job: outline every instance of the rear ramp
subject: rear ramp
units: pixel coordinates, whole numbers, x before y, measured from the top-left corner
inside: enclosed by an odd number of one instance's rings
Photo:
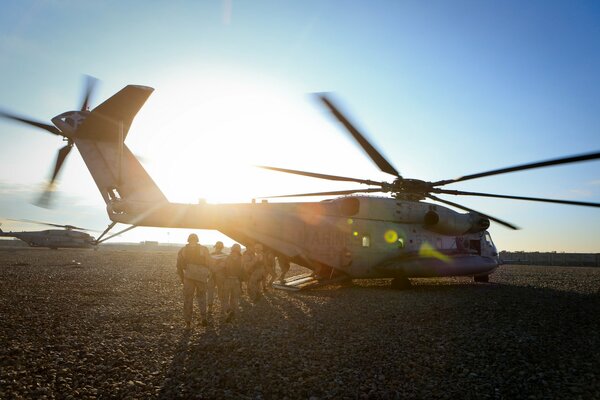
[[[335,278],[318,278],[312,272],[294,276],[286,279],[282,282],[274,282],[272,285],[273,288],[281,290],[294,291],[298,291],[317,288],[326,285],[339,283],[350,280],[351,278],[345,275],[336,276]]]

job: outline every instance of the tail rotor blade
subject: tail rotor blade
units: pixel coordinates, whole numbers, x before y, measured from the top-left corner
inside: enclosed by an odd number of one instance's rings
[[[96,78],[85,75],[85,87],[82,99],[81,106],[81,111],[87,111],[90,107],[90,100],[95,90],[96,85],[98,80]]]
[[[53,134],[58,135],[62,135],[61,131],[57,128],[55,126],[23,117],[4,111],[0,110],[0,117],[16,121],[30,125],[38,128],[43,129]]]
[[[395,176],[400,177],[399,173],[386,159],[370,142],[364,135],[359,132],[356,128],[339,110],[325,94],[319,94],[318,97],[338,120],[348,131],[356,141],[378,167],[382,171]]]
[[[73,146],[71,142],[58,151],[58,153],[53,174],[50,181],[50,185],[53,185],[58,174],[65,160],[65,159],[71,150]]]
[[[73,144],[69,143],[58,151],[57,157],[54,168],[53,173],[49,182],[44,191],[39,198],[35,203],[37,205],[44,208],[51,208],[51,198],[52,194],[55,190],[56,185],[55,184],[56,179],[68,154],[73,146]]]

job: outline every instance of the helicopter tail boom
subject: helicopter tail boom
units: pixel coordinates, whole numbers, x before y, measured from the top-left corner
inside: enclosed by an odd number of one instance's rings
[[[169,202],[138,160],[124,143],[125,138],[133,119],[148,97],[154,89],[145,86],[129,85],[94,109],[80,126],[73,140],[89,170],[103,198],[109,209],[117,203],[127,201],[156,204]]]

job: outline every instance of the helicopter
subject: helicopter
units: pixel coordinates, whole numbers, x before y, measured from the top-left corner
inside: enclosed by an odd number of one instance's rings
[[[45,247],[55,250],[59,248],[96,248],[96,242],[94,237],[82,231],[90,229],[81,228],[71,225],[64,225],[28,220],[17,220],[19,221],[61,228],[65,229],[53,229],[38,231],[5,232],[0,229],[0,237],[14,237],[23,241],[31,247]]]
[[[138,226],[216,230],[247,247],[258,243],[275,254],[281,262],[291,262],[312,270],[311,274],[278,282],[279,288],[294,288],[346,279],[377,278],[392,278],[391,287],[398,289],[409,288],[411,278],[470,276],[477,282],[488,282],[489,276],[501,263],[498,252],[487,229],[492,221],[511,229],[518,229],[516,225],[442,198],[437,195],[477,196],[595,207],[600,207],[598,203],[451,190],[444,186],[473,179],[536,168],[599,159],[600,152],[584,154],[525,164],[432,182],[402,177],[397,170],[350,121],[326,94],[319,94],[318,98],[380,170],[394,177],[391,183],[267,166],[260,167],[269,170],[321,179],[364,184],[366,188],[279,196],[275,197],[340,196],[317,202],[269,202],[267,198],[259,202],[227,204],[192,204],[170,203],[124,142],[134,118],[154,89],[148,86],[128,85],[91,111],[88,104],[96,81],[89,78],[80,108],[54,116],[51,125],[4,111],[1,116],[39,128],[64,138],[68,143],[59,150],[49,187],[53,185],[66,157],[75,144],[104,199],[111,223],[98,239],[98,244]],[[128,228],[102,239],[117,223],[130,224]],[[425,202],[429,199],[466,212],[462,213],[443,205]],[[388,193],[387,197],[374,197],[372,193]],[[50,189],[42,196],[48,198]]]

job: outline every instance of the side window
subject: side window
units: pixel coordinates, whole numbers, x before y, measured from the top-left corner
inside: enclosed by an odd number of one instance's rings
[[[371,241],[370,239],[370,235],[363,235],[362,238],[362,247],[370,247]]]

